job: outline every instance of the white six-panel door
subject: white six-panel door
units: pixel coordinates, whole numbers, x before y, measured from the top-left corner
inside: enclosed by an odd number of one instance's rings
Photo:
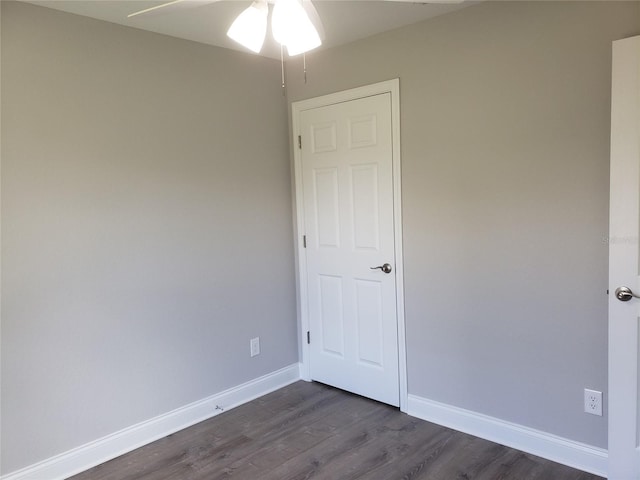
[[[640,300],[617,290],[621,287],[628,287],[634,295],[640,295],[640,256],[639,252],[640,212],[640,36],[614,42],[613,53],[611,138],[610,207],[610,227],[609,250],[610,254],[609,339],[609,403],[608,407],[609,423],[609,467],[608,478],[614,480],[640,480],[640,400],[638,376],[639,372],[640,330],[639,326]]]
[[[394,406],[399,406],[398,329],[396,302],[396,269],[394,235],[394,205],[392,155],[391,93],[385,93],[301,111],[299,121],[303,191],[306,276],[307,306],[310,337],[309,363],[311,378]],[[378,267],[388,263],[392,271],[387,273]]]

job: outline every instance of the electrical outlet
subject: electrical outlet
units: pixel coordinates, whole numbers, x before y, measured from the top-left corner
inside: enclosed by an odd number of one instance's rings
[[[584,389],[584,411],[587,413],[599,416],[603,416],[602,409],[602,392],[597,391],[588,389]]]
[[[251,357],[257,356],[260,352],[260,341],[259,337],[257,337],[250,340],[250,353]]]

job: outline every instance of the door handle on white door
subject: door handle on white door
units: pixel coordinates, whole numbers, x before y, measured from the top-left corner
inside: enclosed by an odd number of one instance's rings
[[[637,295],[633,293],[633,291],[629,288],[625,286],[621,286],[621,287],[616,288],[615,293],[616,298],[621,301],[625,302],[630,300],[632,297],[635,298],[640,298],[640,296]]]
[[[371,267],[369,268],[371,269],[379,269],[383,271],[383,272],[387,274],[391,272],[392,270],[392,266],[388,263],[386,263],[381,266]]]

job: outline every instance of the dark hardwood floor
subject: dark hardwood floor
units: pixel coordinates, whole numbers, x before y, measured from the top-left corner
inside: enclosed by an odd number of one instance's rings
[[[323,479],[332,480],[355,479],[383,480],[388,479],[475,480],[595,480],[601,478],[559,464],[408,416],[391,407],[317,383],[298,382],[287,387],[148,445],[73,477],[72,480],[213,480],[229,478],[271,480]]]

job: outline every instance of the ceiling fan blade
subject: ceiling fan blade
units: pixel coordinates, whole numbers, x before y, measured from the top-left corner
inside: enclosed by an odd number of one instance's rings
[[[309,17],[312,23],[316,29],[321,40],[324,41],[326,37],[324,27],[321,20],[315,7],[310,0],[302,0],[302,5],[304,9]]]
[[[168,2],[131,13],[126,17],[128,18],[155,13],[170,13],[179,10],[214,3],[221,0],[173,0]]]

